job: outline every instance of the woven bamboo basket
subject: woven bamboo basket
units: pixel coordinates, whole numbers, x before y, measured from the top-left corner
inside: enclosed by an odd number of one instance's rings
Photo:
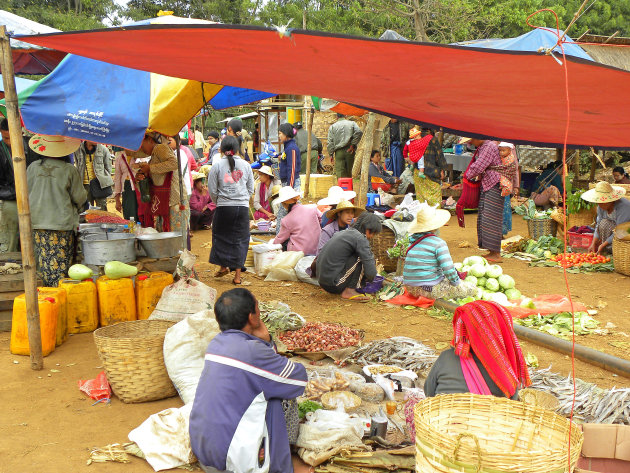
[[[176,390],[169,377],[165,366],[163,354],[163,343],[165,334],[168,328],[175,324],[171,321],[155,320],[136,320],[108,326],[97,329],[94,333],[95,343],[109,382],[115,394],[125,403],[135,403],[151,401],[176,396]]]
[[[597,206],[595,205],[590,209],[586,209],[574,214],[569,214],[567,217],[567,223],[569,230],[575,226],[590,226],[595,222],[597,213]]]
[[[554,411],[560,406],[559,401],[553,394],[536,389],[527,388],[519,390],[519,399],[523,402],[530,405]]]
[[[630,277],[630,241],[625,241],[620,239],[615,236],[613,239],[613,244],[612,248],[613,254],[613,260],[614,268],[616,272]]]
[[[528,231],[530,239],[538,240],[542,236],[551,235],[555,237],[557,233],[557,222],[549,217],[544,219],[528,219],[527,221]]]
[[[579,458],[583,441],[583,435],[576,425],[549,410],[504,398],[467,394],[442,395],[420,401],[415,407],[416,451],[416,472],[428,473],[561,473],[573,470]],[[569,470],[568,457],[569,436],[571,460]]]
[[[326,197],[330,188],[331,187],[337,185],[337,179],[335,175],[321,174],[311,174],[309,184],[309,195],[304,197],[317,199]],[[301,190],[304,194],[305,182],[305,175],[300,175],[301,183]]]
[[[386,227],[383,227],[381,232],[375,235],[371,240],[371,246],[375,259],[382,264],[386,272],[394,272],[397,268],[397,259],[390,258],[387,253],[388,249],[393,247],[396,243],[396,238],[394,232],[390,229]]]

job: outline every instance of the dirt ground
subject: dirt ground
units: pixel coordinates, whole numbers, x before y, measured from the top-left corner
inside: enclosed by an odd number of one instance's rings
[[[0,473],[44,472],[49,473],[88,472],[151,472],[150,466],[143,460],[133,459],[131,464],[117,464],[111,463],[86,465],[90,448],[126,442],[128,433],[152,414],[170,407],[178,407],[182,404],[178,397],[155,402],[126,405],[114,397],[109,405],[95,404],[78,390],[77,380],[94,378],[102,369],[91,334],[75,335],[45,359],[45,369],[39,372],[30,370],[28,357],[11,355],[9,351],[10,334],[2,332],[0,336],[0,437]],[[261,300],[283,300],[308,320],[337,322],[365,330],[367,341],[401,334],[418,339],[433,347],[438,343],[450,341],[452,330],[449,321],[430,317],[426,310],[395,308],[376,302],[360,304],[343,301],[313,286],[301,283],[266,283],[249,273],[244,276],[245,285]],[[628,303],[630,279],[616,273],[569,275],[568,279],[574,299],[600,311],[597,317],[603,327],[609,322],[615,325],[608,336],[579,336],[577,342],[629,360],[630,351],[612,346],[609,342],[630,341],[630,307]],[[504,271],[516,279],[518,287],[528,296],[553,293],[566,294],[563,273],[553,268],[530,268],[524,261],[506,260],[503,264]],[[467,229],[460,229],[454,220],[441,231],[456,261],[480,252],[476,250],[475,215],[466,215]],[[216,268],[207,263],[210,249],[200,247],[211,239],[209,230],[194,233],[192,250],[199,255],[197,270],[201,280],[222,292],[233,287],[229,276],[221,279],[212,278]],[[576,360],[575,365],[577,377],[605,387],[630,386],[630,380]],[[572,367],[568,357],[529,343],[523,343],[523,350],[537,355],[541,367],[553,366],[553,370],[567,375]],[[515,217],[514,234],[527,235],[527,230],[520,217]],[[471,248],[457,248],[462,241],[471,242]]]

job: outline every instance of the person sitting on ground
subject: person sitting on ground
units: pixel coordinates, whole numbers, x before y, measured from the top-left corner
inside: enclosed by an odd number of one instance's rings
[[[192,231],[203,229],[210,229],[212,224],[213,217],[216,206],[212,201],[207,187],[205,184],[205,175],[193,172],[193,190],[190,199],[190,227]]]
[[[370,297],[357,293],[356,289],[374,280],[377,275],[375,259],[369,244],[369,240],[382,231],[381,219],[372,213],[364,212],[356,220],[352,227],[344,231],[336,233],[324,246],[317,257],[316,270],[317,278],[321,288],[332,294],[338,294],[344,299],[359,302],[368,302]]]
[[[562,194],[564,189],[562,175],[562,161],[555,161],[547,164],[539,176],[535,180],[530,197],[536,205],[546,209],[556,207],[562,200]]]
[[[274,343],[265,325],[261,320],[258,302],[252,293],[241,287],[223,293],[216,302],[214,310],[221,333],[215,336],[207,347],[204,369],[200,377],[190,416],[189,432],[192,450],[205,472],[246,472],[263,471],[271,473],[294,473],[283,405],[283,401],[292,400],[303,394],[307,381],[306,370],[302,364],[293,362],[278,354]]]
[[[600,254],[612,251],[612,245],[615,227],[619,225],[630,221],[630,200],[622,197],[627,193],[624,188],[617,186],[613,186],[607,182],[598,182],[595,188],[583,193],[581,197],[588,202],[596,203],[598,205],[594,236],[592,243],[589,248],[589,252],[596,252]]]
[[[318,255],[324,246],[337,232],[345,230],[349,228],[355,218],[359,216],[365,210],[354,206],[350,201],[341,201],[335,208],[325,213],[329,223],[323,227],[320,236],[316,255],[317,253]]]
[[[369,175],[371,186],[375,189],[375,184],[387,184],[383,189],[387,192],[395,185],[399,184],[401,180],[391,175],[385,171],[381,163],[381,152],[378,150],[372,150],[370,159],[371,161],[369,168]]]
[[[296,190],[289,186],[285,186],[280,189],[278,200],[287,211],[287,215],[282,218],[281,228],[273,242],[275,244],[287,244],[287,251],[301,251],[306,255],[316,255],[317,248],[321,231],[320,223],[321,217],[321,213],[315,206],[305,206],[299,203],[300,194]]]
[[[613,170],[612,174],[614,180],[614,184],[630,184],[630,177],[623,167],[619,166],[616,166]]]
[[[334,210],[339,203],[344,200],[350,201],[356,197],[356,192],[352,191],[346,191],[339,186],[333,186],[329,188],[328,193],[326,198],[320,199],[317,203],[318,207],[323,207],[322,211],[326,212],[329,210]],[[322,228],[326,226],[329,222],[325,212],[322,216]]]
[[[514,332],[512,318],[505,308],[492,302],[476,301],[456,308],[453,321],[454,335],[452,342],[453,347],[442,352],[434,364],[424,384],[424,391],[427,397],[433,397],[440,394],[469,393],[518,399],[518,390],[531,384],[527,366],[519,343]]]
[[[270,166],[262,166],[258,171],[258,179],[255,185],[254,194],[254,200],[253,205],[255,210],[254,215],[254,219],[275,220],[276,217],[272,210],[270,200],[272,191],[275,181],[275,177]]]
[[[476,295],[477,289],[475,285],[461,280],[455,268],[446,242],[435,235],[435,231],[445,225],[450,219],[451,215],[449,211],[422,204],[415,221],[409,226],[410,244],[406,255],[403,273],[405,290],[415,297],[423,297],[431,299],[458,299]]]

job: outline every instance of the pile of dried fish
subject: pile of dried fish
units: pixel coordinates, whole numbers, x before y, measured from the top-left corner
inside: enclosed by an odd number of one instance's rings
[[[296,330],[300,328],[304,325],[305,321],[303,317],[291,310],[291,309],[287,304],[276,301],[269,302],[259,302],[260,315],[261,319],[271,334],[272,334],[289,330]]]
[[[4,263],[0,263],[0,274],[12,275],[15,274],[22,272],[22,267],[20,264],[11,262],[6,262]]]
[[[433,349],[416,340],[406,337],[399,336],[386,339],[373,341],[355,351],[341,362],[342,364],[350,362],[364,366],[374,364],[380,364],[393,365],[420,373],[428,372],[438,356]]]
[[[576,395],[574,411],[574,420],[590,423],[617,424],[630,424],[630,388],[613,388],[609,390],[601,389],[595,385],[576,378]],[[571,411],[573,396],[573,383],[571,377],[566,377],[550,371],[551,365],[548,369],[531,370],[532,388],[548,392],[556,396],[560,402],[560,406],[557,411],[561,414],[568,417]]]

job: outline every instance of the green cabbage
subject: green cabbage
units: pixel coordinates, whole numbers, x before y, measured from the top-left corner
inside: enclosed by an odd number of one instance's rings
[[[500,287],[499,283],[496,279],[492,278],[488,278],[487,282],[486,283],[486,288],[490,291],[494,292],[499,291]]]
[[[486,286],[487,280],[487,278],[486,277],[482,277],[477,279],[477,286],[482,287],[482,288]]]
[[[535,304],[534,304],[532,299],[530,298],[523,298],[521,301],[520,306],[523,308],[536,309]]]
[[[522,296],[521,292],[519,290],[514,288],[510,288],[505,291],[505,295],[507,296],[508,300],[519,300]]]
[[[469,282],[475,285],[477,285],[477,278],[474,276],[467,276],[465,279],[466,282]]]
[[[463,264],[466,265],[473,266],[477,264],[486,265],[487,265],[487,262],[483,257],[479,256],[471,256],[464,259]]]
[[[498,277],[498,281],[501,288],[505,290],[514,288],[515,287],[515,283],[514,279],[510,276],[505,274],[503,274]]]
[[[484,265],[480,264],[476,264],[471,267],[470,272],[469,270],[470,275],[477,277],[484,277],[486,272],[486,269]]]
[[[486,277],[491,278],[497,278],[503,274],[503,271],[501,267],[497,265],[491,265],[487,267],[486,273]]]

